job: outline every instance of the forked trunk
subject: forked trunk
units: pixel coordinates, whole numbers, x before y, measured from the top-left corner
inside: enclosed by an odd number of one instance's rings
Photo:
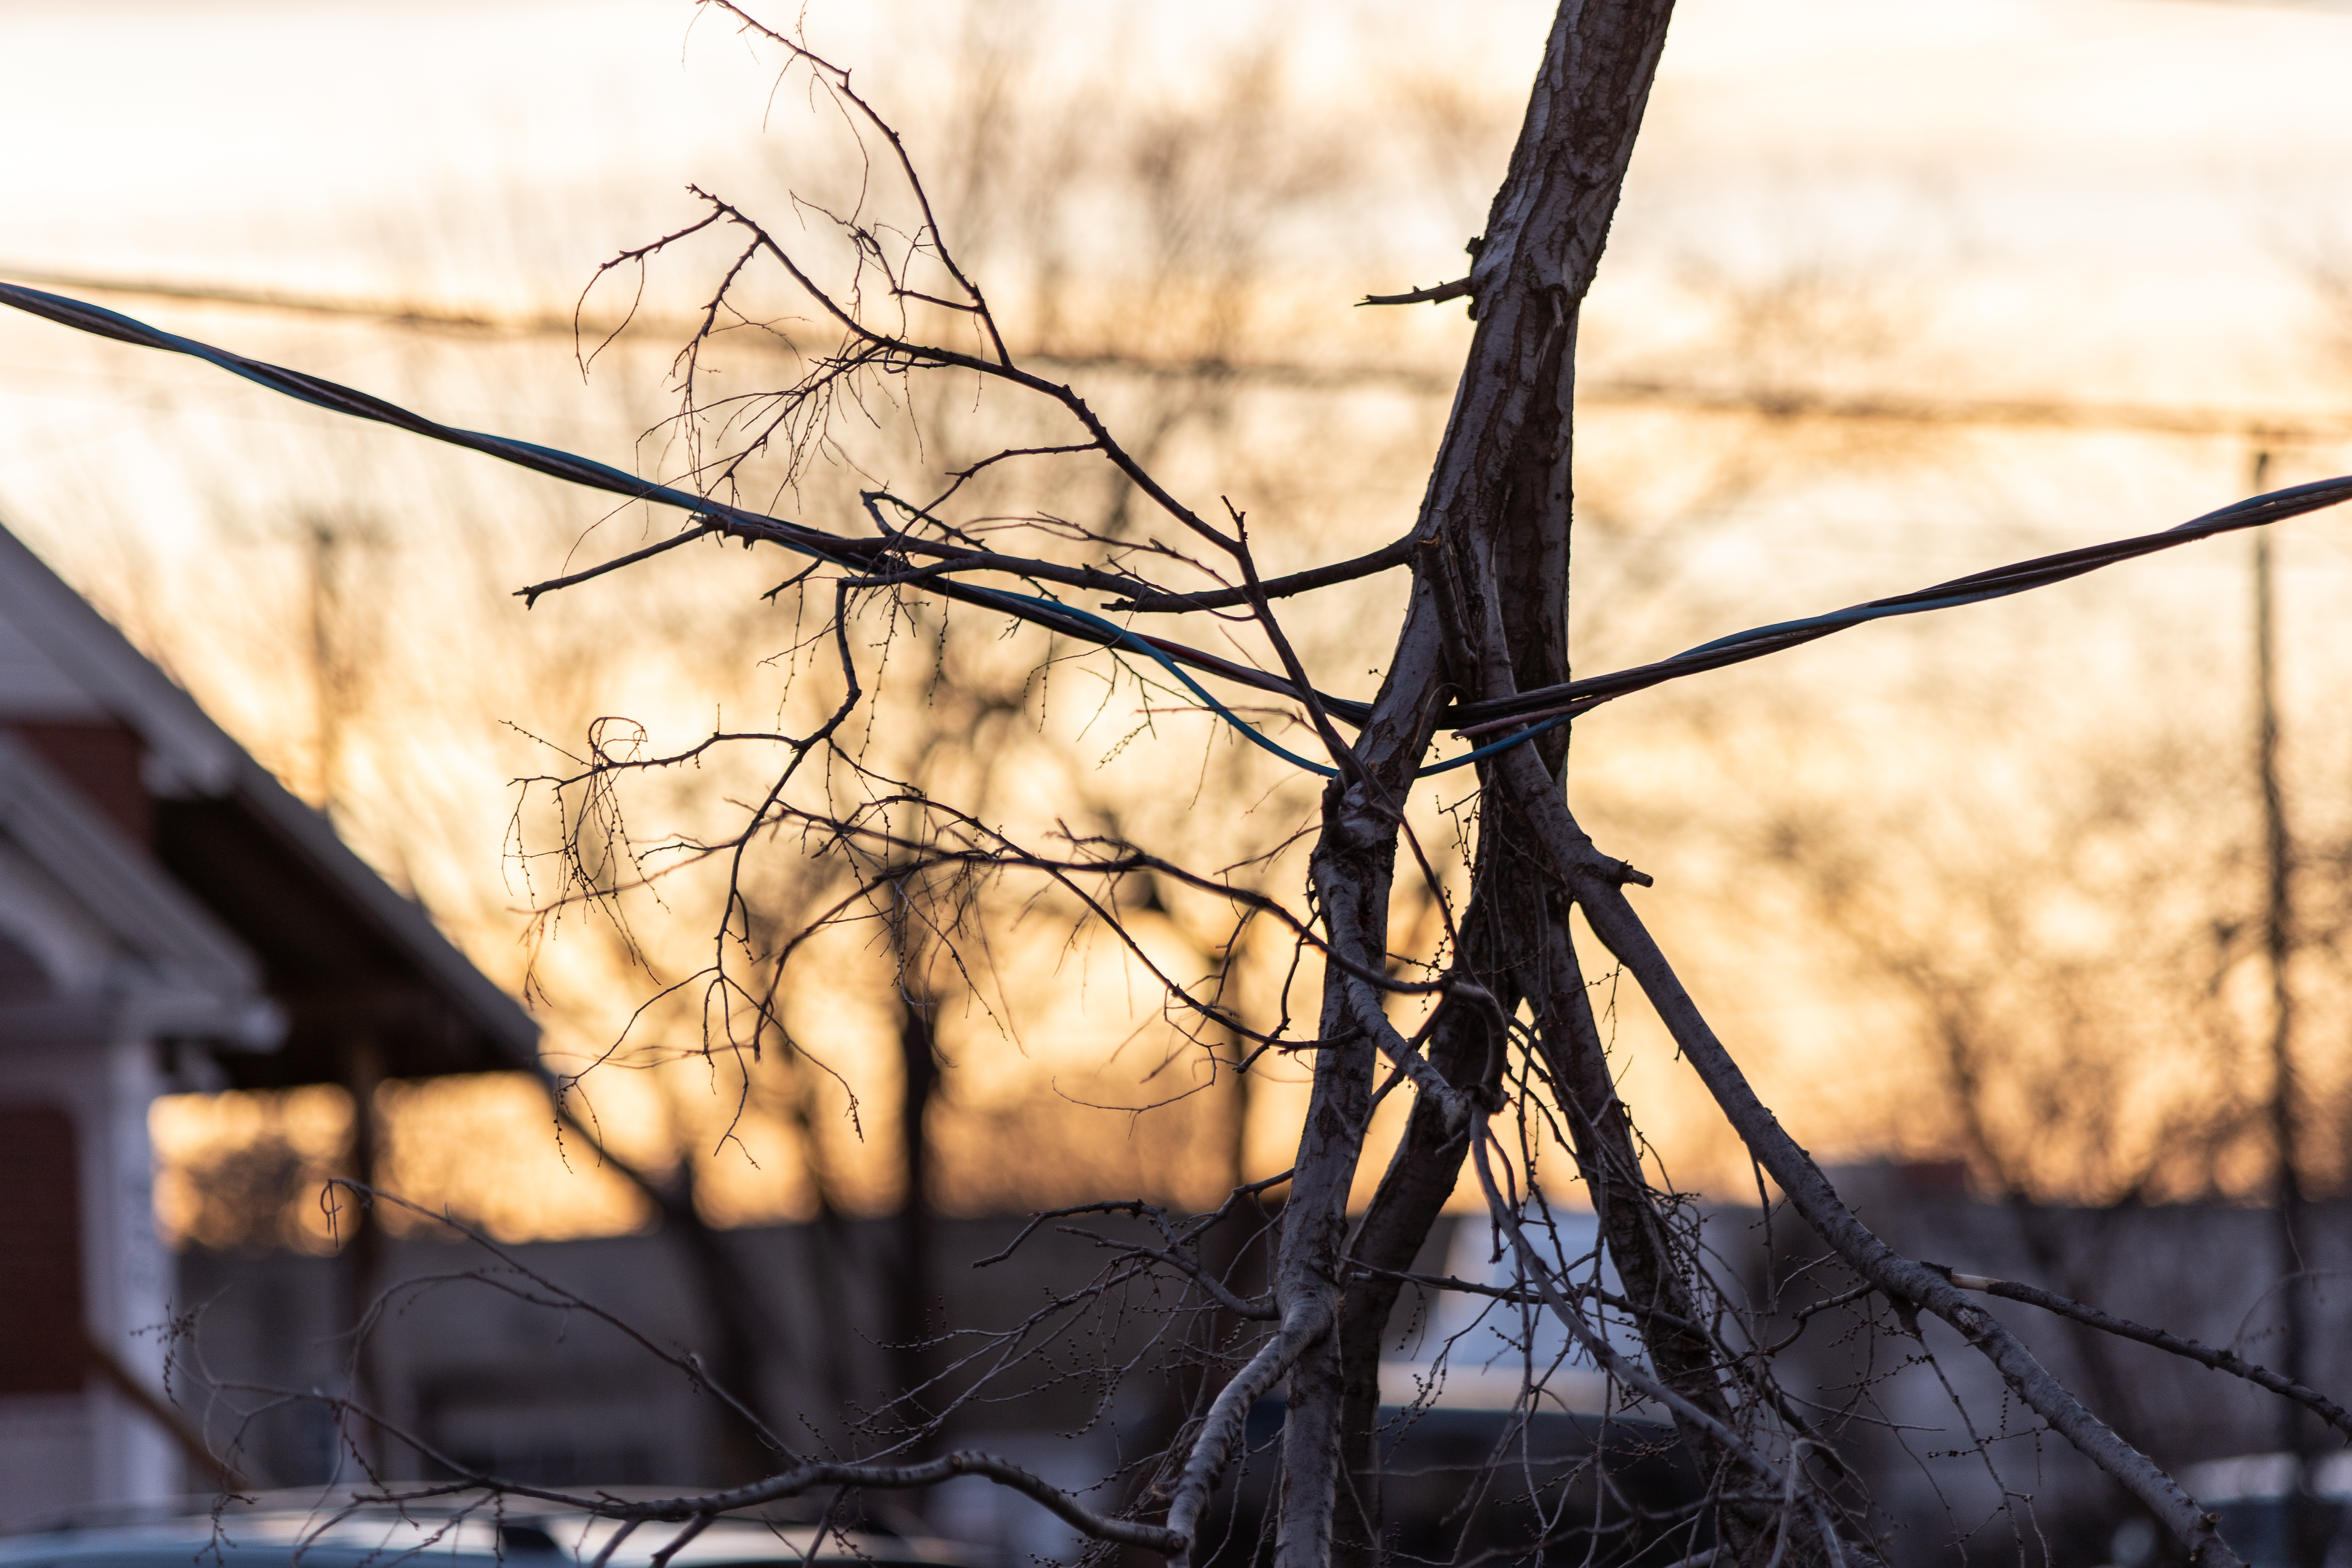
[[[1479,632],[1491,621],[1501,626],[1523,687],[1566,679],[1570,443],[1576,326],[1621,191],[1671,14],[1670,3],[1570,4],[1556,16],[1511,165],[1475,251],[1470,296],[1479,325],[1418,520],[1413,599],[1388,676],[1356,749],[1361,770],[1328,791],[1313,879],[1333,951],[1361,972],[1385,967],[1387,908],[1404,800],[1443,703],[1483,691]],[[1313,1095],[1276,1261],[1276,1295],[1287,1321],[1333,1311],[1339,1323],[1291,1373],[1276,1540],[1279,1568],[1322,1568],[1336,1553],[1360,1562],[1379,1555],[1374,1437],[1378,1342],[1397,1294],[1376,1282],[1358,1289],[1345,1286],[1346,1205],[1369,1110],[1375,1056],[1346,972],[1328,971]],[[1466,1142],[1434,1116],[1418,1113],[1356,1243],[1358,1263],[1406,1268],[1454,1183]],[[1435,1036],[1433,1058],[1459,1085],[1485,1079],[1501,1060],[1485,1023],[1455,1017]],[[1511,996],[1508,929],[1475,965],[1496,971],[1491,989]],[[1481,591],[1496,579],[1515,586],[1499,603]],[[1504,908],[1473,920],[1476,929],[1516,913]]]

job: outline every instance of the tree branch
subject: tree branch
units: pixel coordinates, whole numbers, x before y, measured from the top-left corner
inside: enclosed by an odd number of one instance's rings
[[[2352,1414],[2311,1388],[2243,1359],[2231,1352],[2126,1320],[2058,1294],[2019,1282],[1963,1273],[1941,1264],[1928,1263],[1925,1266],[1942,1274],[1956,1287],[2032,1305],[2112,1335],[2155,1347],[2244,1380],[2311,1410],[2345,1435],[2352,1437]]]
[[[1427,302],[1435,303],[1470,296],[1472,292],[1472,277],[1466,276],[1443,284],[1415,289],[1403,293],[1389,295],[1368,295],[1357,302],[1359,306],[1396,306]]]
[[[1601,940],[1636,979],[1658,1016],[1747,1146],[1810,1226],[1861,1276],[1897,1300],[1914,1303],[1950,1323],[1997,1368],[2029,1406],[2148,1508],[2203,1568],[2245,1568],[2242,1561],[2219,1533],[2215,1522],[2175,1479],[2092,1414],[1995,1318],[1966,1300],[1950,1279],[1890,1247],[1848,1209],[1812,1159],[1784,1130],[1711,1029],[1616,883],[1600,873],[1598,855],[1533,752],[1523,747],[1503,753],[1504,767],[1518,776],[1520,797],[1532,805],[1538,837],[1552,873],[1566,880]]]
[[[1436,1290],[1475,1295],[1515,1305],[1543,1305],[1541,1292],[1516,1287],[1493,1286],[1453,1277],[1381,1268],[1360,1263],[1350,1263],[1350,1274],[1370,1277],[1375,1275]],[[1571,1284],[1562,1289],[1571,1300],[1591,1300],[1631,1315],[1654,1317],[1675,1327],[1695,1333],[1703,1331],[1698,1325],[1644,1306],[1593,1284]]]
[[[1244,1320],[1274,1321],[1278,1312],[1269,1297],[1245,1300],[1234,1293],[1223,1282],[1177,1249],[1153,1247],[1105,1236],[1076,1226],[1055,1226],[1058,1232],[1094,1241],[1098,1247],[1126,1255],[1151,1259],[1172,1267],[1190,1277],[1224,1310]]]
[[[1257,589],[1265,599],[1283,598],[1381,573],[1409,563],[1423,542],[1417,531],[1367,554],[1350,560],[1266,579]],[[1131,594],[1128,598],[1108,602],[1103,607],[1108,611],[1125,613],[1176,613],[1244,606],[1251,603],[1251,589],[1244,585],[1188,593],[1157,590]]]
[[[513,596],[524,598],[526,609],[534,608],[538,598],[548,593],[576,585],[638,563],[719,531],[720,525],[709,519],[697,517],[690,520],[692,526],[678,534],[583,570],[513,590]]]
[[[1563,1325],[1576,1342],[1608,1374],[1709,1432],[1729,1452],[1775,1487],[1787,1484],[1780,1468],[1768,1461],[1725,1422],[1654,1376],[1591,1329],[1553,1284],[1548,1265],[1522,1231],[1516,1214],[1496,1184],[1486,1149],[1494,1135],[1483,1113],[1474,1124],[1471,1154],[1492,1215],[1511,1239],[1524,1274],[1554,1318]]]
[[[1300,1355],[1329,1329],[1331,1319],[1328,1302],[1310,1300],[1298,1313],[1289,1318],[1213,1400],[1171,1496],[1166,1531],[1179,1543],[1171,1555],[1172,1568],[1188,1568],[1202,1509],[1228,1465],[1243,1436],[1249,1409],[1295,1364]]]
[[[397,1502],[461,1489],[488,1489],[577,1509],[598,1517],[635,1522],[706,1521],[721,1515],[826,1487],[907,1489],[928,1488],[966,1475],[983,1477],[1032,1498],[1093,1539],[1143,1548],[1180,1561],[1188,1542],[1171,1529],[1106,1515],[1088,1508],[1069,1493],[1003,1458],[978,1450],[959,1450],[929,1461],[903,1465],[806,1462],[757,1482],[723,1491],[635,1502],[625,1501],[604,1494],[581,1494],[472,1473],[450,1485],[415,1489],[382,1489],[384,1501]]]

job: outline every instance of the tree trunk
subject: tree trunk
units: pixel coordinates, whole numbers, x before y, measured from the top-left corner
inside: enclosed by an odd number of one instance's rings
[[[1345,1475],[1333,1554],[1340,1562],[1369,1564],[1381,1558],[1381,1477],[1378,1457],[1379,1366],[1383,1339],[1403,1284],[1391,1271],[1410,1269],[1457,1182],[1469,1141],[1466,1128],[1450,1129],[1433,1100],[1416,1100],[1399,1146],[1352,1239],[1348,1261],[1364,1271],[1347,1275],[1339,1323]],[[1430,1031],[1429,1058],[1446,1080],[1459,1088],[1490,1090],[1498,1083],[1507,1042],[1494,1037],[1490,1016],[1484,1009],[1447,1000]],[[1475,891],[1462,922],[1462,967],[1486,985],[1507,1013],[1517,1003],[1511,974],[1497,958],[1508,938],[1493,916],[1494,900],[1483,887]]]
[[[895,1395],[908,1400],[901,1415],[909,1426],[928,1426],[929,1394],[921,1389],[932,1362],[927,1343],[933,1331],[929,1309],[935,1292],[931,1265],[934,1245],[925,1122],[940,1079],[933,1028],[937,1000],[911,985],[911,976],[902,971],[899,1041],[903,1084],[899,1112],[905,1193],[896,1219],[889,1296],[890,1368]]]
[[[1352,1304],[1340,1300],[1347,1198],[1368,1113],[1374,1050],[1360,1012],[1369,990],[1354,974],[1385,968],[1387,905],[1403,802],[1444,700],[1482,689],[1473,629],[1498,622],[1530,686],[1566,679],[1570,437],[1576,316],[1595,274],[1672,13],[1667,0],[1563,5],[1551,29],[1517,145],[1475,254],[1470,293],[1479,325],[1416,527],[1415,582],[1405,627],[1354,754],[1356,765],[1327,793],[1312,876],[1331,949],[1312,1099],[1281,1237],[1274,1288],[1286,1322],[1316,1310],[1356,1313],[1303,1356],[1291,1374],[1276,1553],[1279,1568],[1321,1568],[1331,1558],[1340,1475],[1369,1475],[1377,1393],[1368,1405],[1360,1368],[1349,1398],[1349,1354],[1377,1347],[1394,1293],[1365,1291]],[[1376,1235],[1382,1264],[1418,1247],[1462,1154],[1427,1149],[1433,1171],[1411,1205],[1398,1194]],[[1349,1496],[1349,1555],[1376,1551],[1377,1500]],[[1507,603],[1473,602],[1467,589],[1480,579],[1515,584]]]

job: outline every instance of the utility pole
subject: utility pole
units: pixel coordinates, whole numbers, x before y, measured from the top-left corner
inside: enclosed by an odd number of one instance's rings
[[[929,1189],[931,1182],[927,1116],[939,1096],[942,1072],[935,1026],[940,1005],[923,972],[931,956],[911,900],[922,895],[911,868],[892,884],[889,926],[895,986],[901,1009],[898,1036],[903,1077],[899,1115],[905,1191],[895,1227],[895,1256],[886,1274],[888,1402],[904,1401],[898,1413],[909,1429],[924,1429],[936,1392],[928,1387],[936,1361],[929,1343],[938,1331],[930,1310],[937,1289],[932,1257],[936,1240]]]
[[[2258,529],[2252,535],[2257,702],[2256,761],[2264,826],[2265,910],[2263,930],[2272,999],[2272,1121],[2276,1155],[2274,1199],[2285,1323],[2280,1371],[2297,1384],[2309,1384],[2309,1291],[2305,1288],[2306,1205],[2299,1173],[2295,1080],[2293,1044],[2294,1004],[2289,971],[2294,940],[2291,890],[2294,852],[2285,813],[2279,763],[2281,740],[2277,685],[2275,576],[2271,530]],[[2284,1417],[2284,1447],[2300,1459],[2308,1458],[2311,1442],[2300,1408],[2290,1404]],[[2271,453],[2258,448],[2252,463],[2252,493],[2261,494],[2267,487]]]

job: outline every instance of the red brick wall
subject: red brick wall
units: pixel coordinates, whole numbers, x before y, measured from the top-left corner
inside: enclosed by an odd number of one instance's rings
[[[5,728],[80,790],[89,803],[143,847],[152,841],[152,803],[141,775],[142,747],[136,734],[123,726],[107,723],[92,724],[18,722]]]
[[[47,1105],[0,1104],[0,1395],[74,1392],[83,1386],[85,1364],[80,1239],[74,1126],[67,1111]]]

